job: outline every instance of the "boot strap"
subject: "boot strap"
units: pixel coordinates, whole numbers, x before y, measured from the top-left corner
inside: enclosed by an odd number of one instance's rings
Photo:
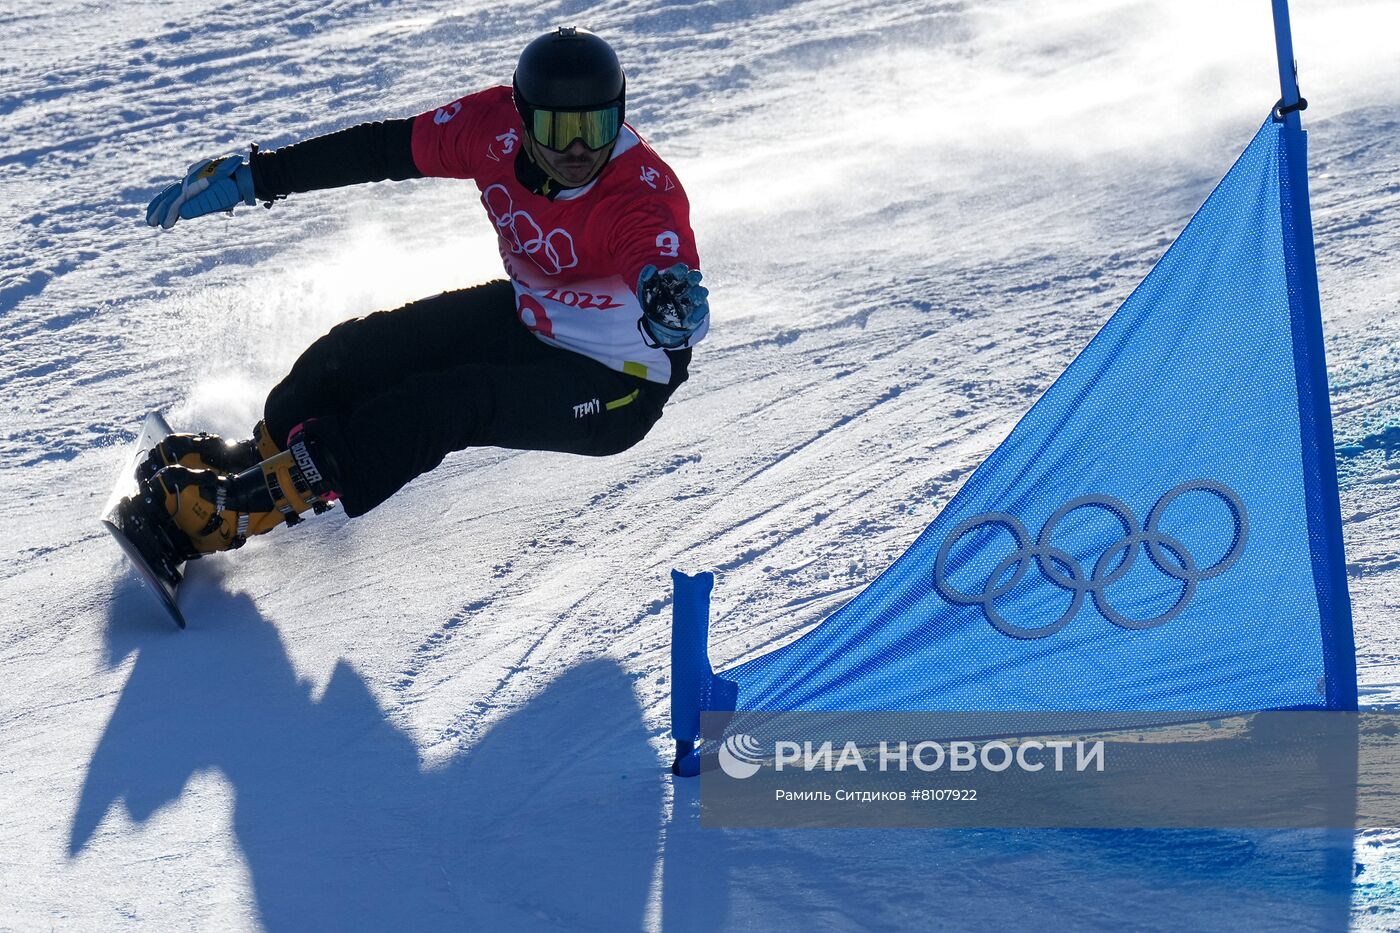
[[[286,477],[290,482],[292,495],[288,494],[278,467],[265,465],[264,474],[267,489],[276,509],[283,514],[288,525],[294,525],[302,521],[300,514],[310,508],[318,514],[331,507],[325,498],[314,490],[313,484],[308,481],[291,451],[283,451],[274,460],[280,461]]]
[[[273,500],[275,508],[283,515],[286,523],[289,527],[298,524],[301,520],[300,516],[283,491],[282,485],[275,470],[265,472],[265,479],[269,493]],[[293,479],[295,487],[295,477]]]
[[[219,482],[216,487],[216,492],[213,513],[208,521],[199,533],[201,537],[214,533],[222,524],[224,511],[227,503],[227,495],[224,483]]]

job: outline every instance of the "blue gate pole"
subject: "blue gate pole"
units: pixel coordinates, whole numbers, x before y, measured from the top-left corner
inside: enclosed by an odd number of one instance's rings
[[[701,736],[701,715],[714,675],[708,653],[709,599],[714,583],[713,573],[702,573],[692,576],[673,570],[673,607],[671,674],[672,700],[672,731],[676,746],[676,755],[672,768],[674,774],[690,776],[696,773],[694,749]]]
[[[1322,628],[1326,708],[1355,711],[1358,701],[1355,667],[1355,650],[1344,553],[1334,441],[1308,185],[1306,135],[1302,129],[1300,111],[1306,106],[1298,86],[1287,0],[1272,0],[1282,100],[1274,117],[1282,121],[1286,179],[1284,190],[1286,249],[1290,266],[1290,305],[1293,318],[1295,369],[1299,391],[1309,535]]]
[[[1297,81],[1296,68],[1292,44],[1291,26],[1287,0],[1272,0],[1281,92],[1280,107],[1288,108],[1298,104],[1301,98]],[[1285,122],[1290,130],[1301,130],[1301,120],[1298,110],[1292,110],[1284,115]]]

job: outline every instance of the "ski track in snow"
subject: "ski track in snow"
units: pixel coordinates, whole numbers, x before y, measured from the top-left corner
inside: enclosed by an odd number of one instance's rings
[[[449,4],[440,0],[266,4],[61,1],[0,11],[0,523],[8,546],[0,552],[0,929],[766,929],[795,924],[825,930],[1051,926],[1078,929],[1393,929],[1400,924],[1400,833],[726,832],[698,829],[698,784],[668,777],[670,569],[716,570],[711,653],[719,669],[774,648],[817,624],[900,555],[1138,282],[1243,147],[1277,95],[1268,10],[1106,0],[1054,5],[741,0]],[[177,428],[246,433],[266,392],[306,344],[339,320],[501,274],[471,185],[434,180],[323,192],[155,232],[140,223],[147,200],[199,155],[287,143],[363,120],[413,114],[507,77],[523,41],[560,21],[591,23],[616,43],[629,70],[629,117],[677,169],[689,191],[716,315],[688,382],[644,444],[607,461],[495,450],[460,452],[366,518],[331,514],[194,567],[182,595],[191,630],[170,629],[93,519],[145,408],[163,407]],[[1311,138],[1314,213],[1363,704],[1400,704],[1400,334],[1395,327],[1400,239],[1400,82],[1386,46],[1400,15],[1379,5],[1297,1],[1293,17]]]

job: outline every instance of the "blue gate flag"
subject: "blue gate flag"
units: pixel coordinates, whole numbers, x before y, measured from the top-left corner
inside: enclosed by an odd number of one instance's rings
[[[1306,184],[1305,134],[1273,114],[1149,275],[907,551],[865,590],[801,639],[719,674],[699,670],[701,710],[1175,710],[1355,709],[1355,670]]]

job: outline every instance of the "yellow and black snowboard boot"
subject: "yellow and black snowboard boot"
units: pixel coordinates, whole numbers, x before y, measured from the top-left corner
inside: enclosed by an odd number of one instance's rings
[[[188,538],[193,553],[206,554],[240,547],[250,537],[268,532],[280,524],[296,524],[307,509],[323,513],[338,497],[327,478],[334,475],[333,466],[302,430],[289,440],[289,448],[235,475],[176,463],[158,470],[147,484],[163,502],[174,526]]]
[[[168,467],[178,467],[215,475],[237,475],[279,454],[280,449],[267,432],[266,423],[261,421],[255,426],[252,439],[238,442],[231,442],[211,433],[169,435],[156,445],[137,469],[137,480],[144,488],[152,488],[153,477]],[[282,521],[282,513],[269,509],[266,514],[251,513],[243,520],[250,528],[269,529]],[[186,477],[180,480],[181,485],[197,485],[201,483],[213,490],[213,476],[202,476],[197,479]],[[202,549],[194,546],[191,538],[191,546],[186,552],[198,556]],[[176,481],[173,474],[169,486]],[[212,548],[215,541],[205,543]],[[213,549],[220,550],[232,545]]]

